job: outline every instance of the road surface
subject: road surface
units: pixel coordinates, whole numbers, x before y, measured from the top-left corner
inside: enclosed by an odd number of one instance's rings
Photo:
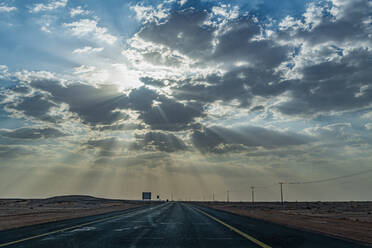
[[[298,247],[356,248],[366,246],[318,234],[293,229],[259,220],[185,203],[170,202],[161,204],[94,216],[80,218],[19,228],[0,232],[0,247],[20,247],[29,248],[39,247],[52,248],[85,247],[89,248],[102,247],[112,248],[121,247],[229,247],[283,247],[287,248]]]

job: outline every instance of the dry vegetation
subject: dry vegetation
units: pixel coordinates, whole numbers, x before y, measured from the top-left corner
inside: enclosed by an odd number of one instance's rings
[[[127,209],[140,206],[144,204],[148,204],[148,202],[136,201],[114,200],[98,198],[87,196],[62,196],[43,199],[0,199],[0,230],[15,228],[30,225],[44,223],[59,220],[74,218],[98,214]]]
[[[255,203],[255,204],[243,202],[230,203],[222,202],[205,202],[200,204],[234,213],[248,216],[304,230],[309,230],[324,233],[331,235],[362,242],[372,244],[372,202],[293,202],[285,203],[284,207],[279,203]]]

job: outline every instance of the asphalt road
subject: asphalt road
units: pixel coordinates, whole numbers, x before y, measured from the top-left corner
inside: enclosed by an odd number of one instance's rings
[[[25,227],[0,232],[0,247],[45,247],[50,248],[65,247],[86,247],[90,248],[101,247],[175,247],[282,247],[289,248],[294,247],[329,248],[366,247],[358,244],[318,234],[293,229],[270,223],[220,211],[184,203],[171,202],[153,206],[149,206],[112,213]]]

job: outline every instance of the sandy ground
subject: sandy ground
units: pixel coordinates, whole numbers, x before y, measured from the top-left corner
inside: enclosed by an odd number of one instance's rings
[[[207,202],[199,203],[199,204],[218,209],[224,210],[230,212],[281,224],[303,230],[309,230],[323,233],[343,238],[359,241],[365,243],[372,244],[372,202],[295,202],[285,203],[284,207],[279,203],[255,203],[252,207],[252,203],[247,203]]]
[[[150,204],[149,202],[116,200],[104,199],[87,196],[62,196],[44,199],[0,199],[0,230],[15,228],[25,226],[43,223],[60,220],[80,217],[127,209],[140,206],[146,204]]]

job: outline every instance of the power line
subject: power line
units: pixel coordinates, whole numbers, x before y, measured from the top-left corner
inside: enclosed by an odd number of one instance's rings
[[[353,177],[367,173],[372,172],[372,168],[367,170],[361,171],[354,173],[349,174],[340,176],[327,178],[323,179],[309,181],[297,182],[279,182],[280,188],[280,199],[282,204],[284,204],[283,185],[291,185],[320,183],[338,180],[345,178]],[[254,190],[257,189],[265,189],[273,187],[278,185],[278,183],[272,183],[274,184],[262,185],[252,185],[250,186],[250,190],[230,190],[213,192],[212,194],[212,198],[213,202],[215,200],[215,196],[222,196],[224,193],[226,197],[226,201],[229,202],[230,200],[230,193],[246,193],[250,191],[251,193],[251,200],[253,205],[255,201],[255,194]]]
[[[338,180],[340,179],[352,177],[367,173],[372,171],[372,169],[367,169],[369,170],[366,170],[358,172],[345,175],[341,176],[334,177],[323,179],[310,181],[300,182],[279,182],[280,187],[281,201],[282,205],[284,204],[283,195],[283,184],[288,184],[286,185],[293,184],[291,185],[298,184],[307,184],[320,183],[332,181]]]
[[[331,181],[337,180],[345,178],[353,177],[359,175],[370,172],[372,171],[372,169],[368,169],[368,170],[361,171],[356,173],[349,174],[341,176],[329,178],[317,180],[301,182],[285,182],[282,184],[306,184],[319,183]]]

